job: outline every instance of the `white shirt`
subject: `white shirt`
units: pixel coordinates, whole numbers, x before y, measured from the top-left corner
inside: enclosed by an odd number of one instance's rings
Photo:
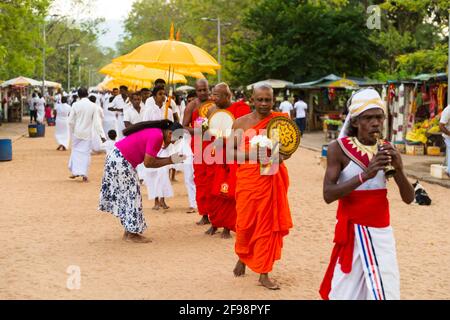
[[[104,120],[107,121],[115,121],[115,112],[108,110],[109,107],[112,107],[112,101],[110,105],[110,103],[109,100],[111,96],[108,92],[103,98],[103,104]]]
[[[111,108],[122,109],[124,112],[129,106],[129,100],[128,96],[125,102],[121,94],[120,94],[116,96],[110,105]]]
[[[290,113],[293,109],[293,108],[292,104],[288,101],[284,101],[280,104],[280,108],[281,112],[286,113],[289,115],[290,115]]]
[[[122,120],[119,121],[123,121],[123,113],[124,111],[130,107],[129,100],[128,96],[125,102],[121,94],[120,94],[116,96],[109,106],[109,108],[123,109],[122,110],[123,112],[116,112],[116,116]]]
[[[164,119],[165,107],[165,103],[163,103],[163,107],[159,108],[159,106],[157,106],[153,97],[149,97],[151,98],[148,98],[145,104],[145,108],[142,121],[155,121],[162,120]],[[172,121],[174,121],[173,115],[173,111],[170,107],[168,110],[168,119]]]
[[[34,105],[36,109],[37,110],[41,110],[41,111],[45,109],[45,100],[42,96],[42,98],[37,97],[35,98],[34,99]]]
[[[306,103],[304,101],[300,100],[295,103],[294,108],[296,111],[296,118],[305,118],[306,116],[306,111],[308,107]]]
[[[146,108],[150,106],[151,105],[156,105],[154,98],[155,97],[149,97],[146,101],[145,106]],[[177,107],[175,102],[172,98],[171,100],[171,104],[170,105],[172,109],[172,113],[176,113]],[[164,106],[167,100],[167,99],[167,97],[163,103]]]
[[[441,116],[440,123],[444,124],[448,131],[449,129],[450,131],[450,105],[449,105],[442,111]],[[450,136],[447,135],[443,133],[444,134],[442,134],[444,138],[450,139]]]
[[[59,103],[58,105],[57,103],[55,108],[57,115],[57,119],[64,120],[62,119],[67,119],[68,115],[69,116],[71,109],[70,105],[69,105],[66,103],[63,104]]]
[[[92,135],[93,129],[100,137],[105,138],[105,135],[102,126],[98,106],[87,98],[83,98],[72,105],[72,110],[69,116],[69,124],[72,132],[75,137],[81,140],[90,140]]]
[[[145,112],[145,107],[144,109],[143,104],[141,104],[141,108],[139,113],[134,107],[131,107],[129,108],[124,111],[124,122],[126,121],[131,123],[132,124],[133,124],[144,121],[142,120]]]
[[[60,93],[59,93],[54,96],[55,102],[55,104],[60,104],[61,102],[62,97]]]

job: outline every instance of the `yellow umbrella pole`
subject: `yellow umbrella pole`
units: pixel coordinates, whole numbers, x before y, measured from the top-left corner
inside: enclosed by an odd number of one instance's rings
[[[171,89],[172,91],[171,87],[169,91],[169,96],[166,102],[165,108],[164,119],[168,119],[168,109],[171,102]],[[168,76],[169,88],[170,86],[170,76],[171,68],[169,65],[169,72]]]

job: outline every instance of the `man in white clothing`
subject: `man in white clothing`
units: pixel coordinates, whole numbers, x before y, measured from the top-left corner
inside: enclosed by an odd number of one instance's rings
[[[128,108],[124,111],[124,124],[125,128],[127,128],[132,125],[143,121],[143,114],[145,110],[142,105],[142,99],[140,94],[136,92],[131,94],[131,101],[132,107]]]
[[[101,137],[102,142],[105,142],[106,140],[98,110],[97,105],[88,99],[88,92],[86,88],[80,88],[78,91],[79,100],[72,105],[72,110],[69,116],[69,124],[72,137],[72,150],[69,162],[69,169],[72,174],[69,178],[83,177],[84,182],[88,182],[88,173],[91,156],[91,142],[93,132]]]
[[[304,132],[306,128],[306,118],[308,105],[300,98],[302,97],[296,97],[295,99],[297,100],[294,105],[295,115],[296,113],[295,121],[302,135],[303,135]]]
[[[144,121],[153,120],[160,120],[159,117],[159,113],[155,107],[156,105],[154,96],[152,96],[147,99],[146,98],[145,106],[145,110]],[[171,119],[169,115],[169,120],[177,122],[179,122],[179,116],[176,112],[177,108],[175,101],[171,98],[170,105],[170,109],[169,113],[171,113],[173,118]],[[166,82],[162,79],[157,79],[155,82],[155,88],[157,87],[161,87],[161,86],[165,88],[166,84]],[[164,105],[165,105],[168,98],[166,95],[166,100],[164,101]],[[154,119],[154,118],[158,118],[159,119]]]
[[[439,125],[446,145],[446,158],[447,174],[450,178],[450,105],[448,105],[443,111],[441,114],[440,123]]]
[[[280,105],[280,111],[289,115],[289,118],[293,119],[293,109],[294,109],[292,105],[288,100],[288,97],[286,96],[285,95],[284,100]]]
[[[118,137],[119,140],[123,138],[123,136],[122,132],[125,128],[123,117],[123,114],[125,110],[129,107],[128,88],[127,87],[123,85],[119,87],[120,91],[120,94],[116,96],[110,105],[108,109],[111,111],[115,111],[116,113],[116,130]]]

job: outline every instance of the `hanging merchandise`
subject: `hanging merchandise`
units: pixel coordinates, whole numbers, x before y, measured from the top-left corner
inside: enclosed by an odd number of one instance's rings
[[[422,86],[422,98],[423,104],[426,104],[429,100],[428,90],[428,86],[424,83]]]
[[[396,89],[394,84],[390,84],[389,87],[388,102],[391,103],[393,103],[391,102],[395,99],[396,93]]]
[[[417,92],[418,87],[417,84],[417,82],[412,90],[410,90],[410,103],[407,121],[407,127],[406,131],[407,133],[411,131],[413,128],[414,123],[415,119],[415,114],[417,110],[416,98]]]
[[[430,86],[429,91],[430,104],[429,108],[430,112],[430,119],[432,119],[434,118],[436,114],[437,100],[437,86],[433,85],[434,86]]]
[[[335,95],[336,95],[335,88],[328,88],[328,98],[330,102],[334,101]]]
[[[447,84],[441,84],[443,83],[439,84],[437,95],[438,113],[439,114],[443,111],[445,104],[445,97],[447,93]]]

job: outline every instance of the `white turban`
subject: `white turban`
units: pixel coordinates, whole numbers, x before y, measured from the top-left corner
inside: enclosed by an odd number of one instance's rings
[[[351,126],[351,119],[357,117],[362,113],[368,110],[377,108],[382,110],[386,115],[386,107],[384,102],[381,98],[379,94],[375,89],[371,88],[365,88],[353,93],[347,104],[348,106],[348,113],[341,131],[338,138],[347,137]]]

